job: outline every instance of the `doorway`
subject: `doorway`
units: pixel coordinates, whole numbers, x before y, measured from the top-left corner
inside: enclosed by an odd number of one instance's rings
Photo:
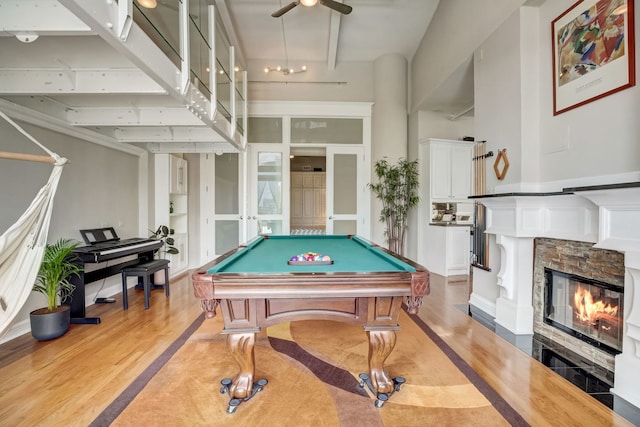
[[[290,235],[322,235],[326,233],[326,163],[325,149],[316,147],[312,152],[292,149],[290,156]]]

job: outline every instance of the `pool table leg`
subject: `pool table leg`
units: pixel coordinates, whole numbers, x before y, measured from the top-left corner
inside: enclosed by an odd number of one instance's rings
[[[393,392],[395,385],[384,369],[384,362],[394,348],[396,343],[396,334],[394,330],[368,330],[367,334],[369,341],[369,365],[371,382],[374,389],[377,393],[389,393]]]
[[[232,333],[227,335],[227,344],[230,351],[240,370],[233,379],[229,390],[230,398],[245,399],[252,395],[254,372],[255,374],[255,358],[254,353],[255,337],[255,333]]]

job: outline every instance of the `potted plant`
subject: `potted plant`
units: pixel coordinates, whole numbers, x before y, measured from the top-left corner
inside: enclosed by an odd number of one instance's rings
[[[376,162],[374,170],[379,183],[368,185],[383,205],[379,219],[386,224],[385,236],[387,240],[389,250],[401,255],[404,255],[404,243],[409,211],[419,203],[419,197],[417,191],[419,186],[418,173],[418,162],[400,159],[397,165],[391,165],[384,159]]]
[[[174,246],[175,242],[173,237],[170,237],[174,234],[174,230],[164,225],[160,225],[155,231],[150,230],[151,234],[149,237],[163,242],[156,255],[165,260],[168,254],[174,255],[179,254],[179,250]],[[159,285],[164,284],[165,275],[163,271],[159,271],[154,274],[154,285]]]
[[[74,275],[78,276],[83,269],[75,263],[72,251],[80,244],[73,240],[61,238],[55,244],[47,244],[33,290],[47,296],[47,307],[35,310],[30,313],[31,330],[32,336],[38,340],[49,340],[63,335],[70,327],[70,307],[66,305],[59,305],[60,300],[70,300],[75,286],[69,282],[69,278]]]
[[[162,246],[158,250],[158,254],[161,258],[166,259],[166,255],[170,254],[174,255],[179,253],[179,250],[174,246],[175,242],[173,237],[170,237],[174,234],[174,230],[164,225],[160,225],[155,231],[150,230],[151,233],[150,238],[162,241]]]

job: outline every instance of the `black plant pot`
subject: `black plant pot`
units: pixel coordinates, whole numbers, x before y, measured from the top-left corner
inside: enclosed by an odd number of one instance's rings
[[[54,311],[50,312],[45,308],[38,309],[30,313],[31,331],[32,336],[38,340],[50,340],[64,335],[70,326],[70,306],[59,306],[54,309]]]

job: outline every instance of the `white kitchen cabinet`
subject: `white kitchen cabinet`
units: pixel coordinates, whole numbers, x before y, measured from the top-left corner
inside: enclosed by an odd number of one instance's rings
[[[430,197],[432,200],[449,202],[466,200],[471,193],[471,166],[473,146],[467,142],[461,141],[430,140],[428,144],[429,153]]]
[[[427,225],[426,235],[428,240],[424,242],[424,246],[422,255],[417,261],[423,265],[432,273],[444,276],[461,275],[468,275],[470,267],[470,226],[449,226]]]
[[[470,262],[470,226],[449,226],[446,231],[446,253],[445,267],[446,275],[464,275],[469,274]]]
[[[469,274],[470,258],[470,240],[471,220],[467,219],[467,224],[457,223],[446,223],[435,219],[444,217],[443,213],[467,212],[470,204],[468,197],[471,193],[472,185],[472,168],[473,142],[429,138],[420,142],[418,163],[420,185],[419,189],[418,222],[417,261],[428,268],[433,273],[445,276]]]

